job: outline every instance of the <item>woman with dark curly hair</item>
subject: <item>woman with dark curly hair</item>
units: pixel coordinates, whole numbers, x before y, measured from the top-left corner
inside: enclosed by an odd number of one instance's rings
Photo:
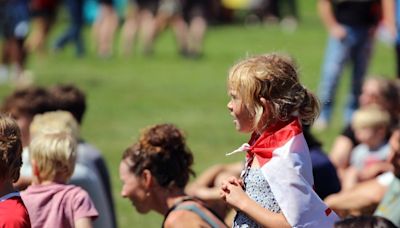
[[[123,154],[120,166],[120,177],[123,184],[121,193],[122,197],[129,199],[139,213],[147,213],[152,210],[157,212],[165,216],[162,227],[226,227],[222,221],[199,200],[188,196],[184,193],[184,189],[190,177],[194,173],[190,166],[193,164],[193,156],[186,144],[184,135],[177,127],[171,124],[161,124],[149,127],[143,130],[138,141],[131,146],[127,148]]]

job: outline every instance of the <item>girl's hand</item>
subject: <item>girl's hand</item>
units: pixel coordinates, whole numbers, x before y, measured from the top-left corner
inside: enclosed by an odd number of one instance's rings
[[[223,182],[220,193],[222,199],[225,201],[236,210],[242,210],[246,204],[247,200],[250,199],[247,195],[243,189],[243,183],[241,180],[232,177],[227,180]]]

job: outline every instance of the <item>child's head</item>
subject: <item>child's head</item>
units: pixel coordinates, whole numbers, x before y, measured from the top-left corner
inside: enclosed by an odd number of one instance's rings
[[[45,112],[49,110],[49,97],[47,92],[44,88],[33,86],[29,87],[15,90],[13,93],[6,97],[2,104],[1,111],[10,115],[16,120],[19,127],[21,131],[21,138],[23,146],[27,146],[30,140],[29,135],[29,126],[33,118],[36,114]]]
[[[30,156],[32,163],[33,173],[39,183],[46,181],[50,181],[67,182],[71,176],[74,170],[76,158],[76,152],[77,142],[71,135],[66,132],[60,131],[61,132],[45,133],[37,135],[32,141],[29,147]]]
[[[362,143],[372,146],[376,146],[384,141],[390,124],[390,116],[388,112],[375,105],[368,105],[370,106],[363,107],[355,111],[353,115],[351,124],[353,129],[355,133],[356,138]]]
[[[51,102],[54,110],[60,110],[69,111],[75,118],[80,125],[82,122],[83,116],[85,112],[86,108],[86,98],[85,93],[73,84],[59,84],[49,88],[49,92],[52,102]]]
[[[254,130],[263,130],[267,125],[277,121],[287,121],[293,116],[297,116],[301,119],[303,123],[311,124],[319,112],[319,106],[318,99],[308,90],[300,84],[296,67],[292,60],[288,57],[276,54],[268,54],[248,58],[238,63],[231,68],[228,78],[228,86],[229,92],[232,97],[231,104],[236,98],[239,106],[247,112],[245,114],[252,124],[251,129],[244,129],[245,131]],[[232,107],[227,106],[232,110]]]
[[[41,114],[38,114],[34,117],[30,127],[30,133],[32,140],[36,136],[44,132],[44,133],[53,132],[64,131],[72,135],[75,139],[79,139],[79,126],[77,122],[70,112],[66,111],[52,111]]]
[[[14,182],[18,180],[22,163],[21,152],[22,154],[22,145],[20,137],[20,131],[18,126],[16,122],[11,118],[0,113],[0,182],[7,180]]]

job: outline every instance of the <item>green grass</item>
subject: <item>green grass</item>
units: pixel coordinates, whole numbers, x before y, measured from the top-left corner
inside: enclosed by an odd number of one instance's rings
[[[229,67],[238,60],[249,55],[275,51],[288,53],[295,57],[300,67],[301,79],[306,86],[315,92],[318,86],[320,68],[327,35],[316,15],[314,4],[304,0],[301,5],[302,22],[295,33],[284,33],[279,26],[266,26],[261,25],[246,27],[241,24],[209,27],[205,43],[204,58],[196,61],[181,58],[177,53],[172,33],[168,31],[159,38],[154,57],[144,57],[137,53],[133,57],[125,58],[116,56],[106,60],[97,58],[92,48],[86,58],[74,59],[72,48],[67,48],[64,53],[30,56],[28,68],[34,72],[37,84],[45,86],[60,82],[73,82],[87,92],[89,105],[83,126],[82,133],[87,140],[95,145],[103,152],[112,176],[113,190],[117,208],[119,227],[159,227],[163,217],[152,213],[146,215],[137,214],[128,200],[122,199],[119,195],[121,185],[118,176],[118,167],[122,151],[136,139],[139,129],[151,124],[166,122],[175,123],[187,133],[189,145],[195,156],[194,168],[198,173],[215,163],[225,163],[243,159],[242,155],[227,157],[223,155],[245,142],[248,136],[239,134],[235,131],[226,107],[228,99],[226,91],[226,78]],[[342,109],[348,84],[349,70],[343,75],[338,94],[338,102],[334,117],[334,123],[331,128],[317,135],[324,143],[324,148],[328,150],[334,137],[342,127]],[[369,73],[390,75],[394,74],[394,57],[392,49],[377,43]],[[0,85],[0,99],[12,91],[13,87],[9,85]],[[60,22],[60,26],[52,34],[52,42],[65,24]],[[86,38],[89,49],[93,46],[87,29]]]

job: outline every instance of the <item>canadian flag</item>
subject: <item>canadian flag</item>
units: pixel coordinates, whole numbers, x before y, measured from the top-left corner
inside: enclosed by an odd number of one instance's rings
[[[254,133],[246,149],[247,153],[247,160],[257,159],[260,165],[263,174],[268,182],[273,193],[286,219],[292,227],[333,227],[335,222],[340,218],[330,209],[326,206],[313,189],[313,184],[312,165],[308,147],[302,132],[302,128],[298,118],[293,118],[291,121],[279,123],[268,129],[258,137]]]

